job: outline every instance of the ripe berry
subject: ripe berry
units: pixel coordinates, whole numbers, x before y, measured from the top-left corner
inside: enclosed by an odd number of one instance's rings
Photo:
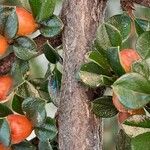
[[[22,115],[10,114],[12,115],[7,116],[7,120],[10,127],[11,135],[11,143],[14,144],[19,143],[26,139],[31,133],[33,129],[31,122],[24,116]]]
[[[37,25],[34,18],[33,17],[33,16],[30,12],[25,9],[21,7],[17,7],[16,9],[16,13],[18,17],[19,26],[18,31],[18,33],[17,34],[21,36],[30,34],[34,32],[37,28]]]
[[[119,52],[120,61],[122,66],[126,72],[130,72],[131,71],[131,67],[134,62],[140,59],[140,57],[138,53],[133,49],[125,49]]]
[[[0,76],[0,101],[1,101],[5,100],[9,93],[13,85],[13,81],[12,77],[8,76]]]
[[[9,45],[7,40],[4,36],[0,35],[0,56],[3,56],[6,52]]]

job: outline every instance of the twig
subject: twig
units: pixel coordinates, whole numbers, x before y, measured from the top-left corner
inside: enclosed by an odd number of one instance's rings
[[[14,62],[16,58],[14,54],[15,53],[12,53],[10,54],[1,60],[0,61],[0,75],[2,75],[7,74],[10,70],[12,66],[12,65]],[[38,48],[42,46],[40,45],[42,45],[48,40],[49,42],[54,48],[62,44],[61,35],[58,36],[54,38],[45,38],[42,36],[37,37],[35,40],[35,41],[37,44]],[[44,52],[40,51],[39,52],[38,54],[42,54]]]

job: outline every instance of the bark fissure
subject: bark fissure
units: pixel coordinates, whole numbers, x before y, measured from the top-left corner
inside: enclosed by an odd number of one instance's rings
[[[104,14],[103,14],[106,4],[106,0],[65,0],[64,4],[62,12],[63,12],[62,16],[65,27],[63,35],[64,59],[63,81],[62,86],[61,98],[59,110],[58,124],[59,126],[59,150],[97,150],[102,149],[102,140],[100,135],[102,128],[100,125],[101,120],[98,119],[91,113],[90,108],[89,98],[86,93],[87,89],[84,86],[77,82],[76,75],[77,72],[84,60],[84,57],[87,51],[89,51],[96,33],[97,28],[100,22],[102,22]]]

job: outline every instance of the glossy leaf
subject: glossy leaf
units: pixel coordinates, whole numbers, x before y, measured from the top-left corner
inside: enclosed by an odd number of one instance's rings
[[[25,82],[20,86],[17,88],[16,94],[21,97],[25,99],[25,98],[30,97],[39,97],[39,95],[38,91],[34,86],[34,85],[27,81]]]
[[[150,132],[149,132],[139,135],[132,139],[131,144],[132,150],[149,150],[150,146],[150,141],[149,143],[150,136]]]
[[[106,21],[106,23],[110,24],[118,29],[120,32],[124,41],[127,40],[130,35],[131,31],[131,21],[130,17],[124,14],[118,14],[114,16],[113,16]]]
[[[143,59],[148,58],[150,57],[150,31],[146,31],[148,32],[145,32],[142,34],[141,35],[138,39],[136,45],[136,49],[140,55]]]
[[[90,62],[82,65],[78,74],[79,76],[79,78],[82,82],[91,87],[97,87],[103,85],[110,85],[114,82],[114,78],[107,76],[108,74],[109,76],[109,73],[101,67],[95,63],[94,62]]]
[[[24,115],[22,108],[22,103],[24,99],[23,98],[18,96],[19,95],[14,95],[12,103],[12,107],[13,111],[14,111],[18,113]]]
[[[12,110],[3,104],[0,104],[0,117],[5,117],[9,115],[9,114],[13,114]]]
[[[115,47],[120,46],[122,42],[122,38],[120,32],[113,26],[109,24],[105,23],[101,25],[98,29],[96,39],[97,44],[103,49],[106,50],[110,47]]]
[[[34,0],[29,0],[30,5],[33,13],[36,18],[37,21],[39,22],[44,20],[47,19],[52,16],[54,11],[55,7],[56,0],[36,0],[32,1]]]
[[[54,68],[54,69],[51,76],[50,77],[48,85],[48,88],[49,94],[53,103],[57,106],[57,98],[59,94],[61,86],[62,74],[57,68]]]
[[[149,31],[150,29],[150,21],[142,19],[136,18],[135,21],[135,25],[137,34],[140,35],[146,31]]]
[[[86,56],[88,60],[93,62],[97,64],[103,68],[104,69],[110,70],[110,68],[107,58],[103,55],[97,50],[92,50],[94,51],[89,51],[91,52],[87,53],[87,56]]]
[[[26,99],[25,99],[22,104],[23,111],[25,111],[27,116],[29,117],[27,118],[30,118],[34,126],[38,126],[42,124],[44,123],[42,122],[44,122],[46,118],[46,114],[45,105],[46,104],[45,101],[40,99],[40,98],[31,97]]]
[[[9,146],[10,142],[10,131],[9,126],[6,120],[7,119],[0,119],[0,140],[5,146]]]
[[[31,144],[31,143],[27,141],[24,141],[18,144],[12,145],[13,150],[36,150],[36,147]]]
[[[38,147],[39,150],[53,150],[51,145],[49,141],[40,141]]]
[[[17,60],[13,63],[11,70],[11,74],[15,82],[14,83],[14,87],[16,87],[20,85],[24,82],[25,82],[25,75],[29,70],[29,63],[27,61],[23,61],[19,59],[15,59]]]
[[[63,28],[63,24],[61,20],[56,16],[51,16],[53,17],[49,18],[48,19],[41,22],[40,21],[41,26],[40,30],[41,34],[45,37],[53,37],[57,35],[61,32]]]
[[[147,60],[140,60],[132,64],[132,71],[140,74],[145,77],[145,78],[149,80],[150,78],[150,59],[145,59]]]
[[[15,38],[15,44],[14,42],[13,49],[14,51],[16,56],[21,59],[24,60],[28,60],[35,56],[37,53],[37,47],[33,40],[27,37],[23,37],[24,36],[20,37],[19,36],[16,40]]]
[[[5,29],[4,33],[5,31],[5,36],[9,39],[11,39],[15,37],[17,33],[18,29],[18,20],[17,15],[15,11],[15,8],[14,8],[10,15],[7,17],[7,20],[5,24]]]
[[[43,141],[52,140],[56,137],[57,133],[56,123],[55,120],[49,117],[48,117],[44,123],[40,126],[35,128],[35,132],[36,136],[41,140],[39,141]]]
[[[50,63],[56,64],[61,58],[57,51],[56,51],[48,42],[44,44],[43,49],[44,54],[47,59]]]
[[[131,74],[126,74],[119,78],[113,85],[113,90],[119,99],[119,100],[124,106],[128,108],[135,109],[140,108],[146,105],[150,100],[150,84],[148,80],[141,75],[137,73],[129,73]]]
[[[18,22],[15,10],[15,7],[13,7],[1,5],[0,8],[0,34],[4,35],[8,38],[10,39],[15,37],[16,34],[18,29]]]
[[[112,97],[110,96],[105,97],[107,96],[96,99],[92,102],[92,110],[96,116],[104,118],[109,118],[115,116],[118,112],[116,108],[115,107],[112,102]]]
[[[135,115],[130,117],[126,120],[125,120],[124,124],[127,125],[136,127],[149,128],[150,128],[150,117],[143,115]]]
[[[108,48],[107,54],[107,58],[110,65],[113,71],[119,76],[123,75],[124,73],[125,75],[125,72],[121,65],[119,57],[119,50],[120,52],[119,47],[110,47],[112,48]]]

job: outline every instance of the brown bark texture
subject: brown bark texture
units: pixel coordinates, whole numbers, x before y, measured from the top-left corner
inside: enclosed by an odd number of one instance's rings
[[[90,107],[89,94],[87,94],[88,89],[87,89],[77,81],[76,76],[81,64],[84,62],[85,53],[89,51],[92,44],[92,42],[95,37],[97,28],[99,24],[103,21],[104,11],[106,4],[106,0],[65,0],[62,11],[62,18],[65,25],[63,36],[64,61],[63,67],[63,74],[62,89],[60,99],[60,104],[58,112],[59,140],[59,150],[102,150],[102,140],[101,136],[102,132],[102,120],[96,118],[92,112],[91,113]]]

